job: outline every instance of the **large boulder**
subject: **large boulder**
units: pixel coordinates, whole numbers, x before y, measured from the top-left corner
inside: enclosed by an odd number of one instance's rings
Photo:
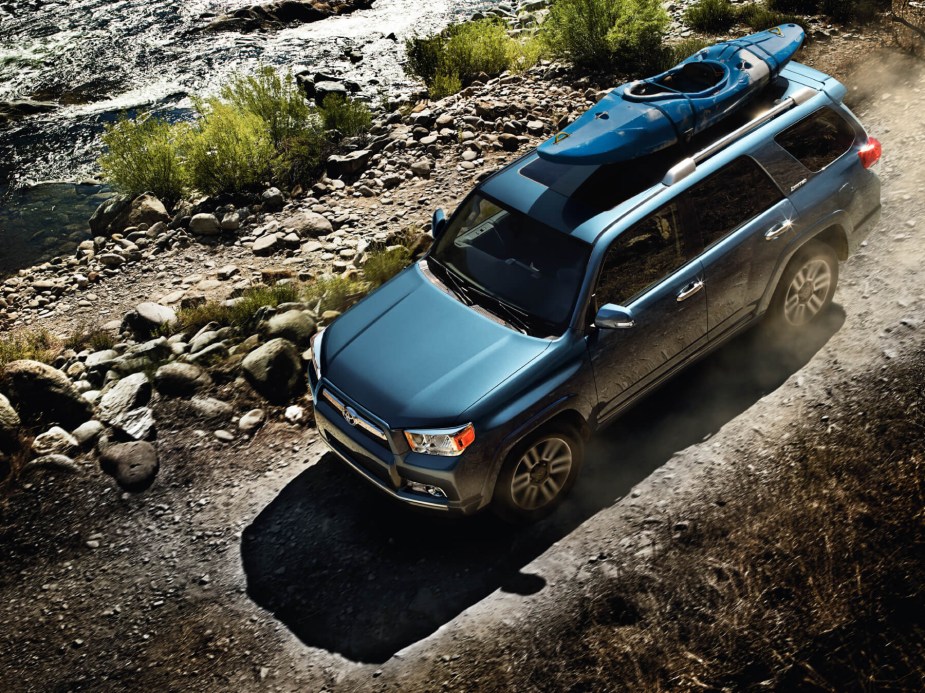
[[[181,397],[190,396],[194,394],[211,383],[211,379],[206,371],[193,364],[178,362],[172,362],[160,367],[156,372],[154,378],[154,385],[158,392],[167,396]]]
[[[17,446],[19,429],[21,422],[17,413],[8,400],[4,395],[0,394],[0,453],[5,452],[12,452]]]
[[[218,219],[214,214],[204,213],[200,213],[193,216],[190,220],[189,229],[194,234],[205,236],[214,236],[221,234],[221,225]]]
[[[48,365],[33,360],[20,360],[9,363],[3,370],[0,380],[0,391],[6,394],[22,420],[28,425],[34,425],[40,422],[47,424],[58,424],[69,429],[74,428],[92,417],[92,407],[62,372]]]
[[[281,227],[293,230],[302,237],[316,237],[332,233],[334,229],[332,223],[324,216],[315,212],[309,211],[302,211],[291,216],[281,222]]]
[[[89,220],[89,226],[94,235],[103,235],[108,233],[114,221],[130,206],[132,199],[126,195],[115,195],[99,205]]]
[[[150,382],[146,373],[140,372],[128,376],[119,381],[101,396],[99,408],[99,419],[107,423],[118,425],[121,417],[131,411],[144,406],[150,401],[152,391]]]
[[[303,310],[290,310],[273,316],[264,324],[263,331],[267,339],[283,338],[302,348],[308,347],[310,339],[316,330],[316,322]]]
[[[162,328],[169,328],[176,322],[177,318],[175,311],[171,308],[154,302],[144,302],[137,305],[135,309],[124,316],[123,321],[123,326],[132,331],[138,338],[145,338]]]
[[[304,388],[304,365],[297,347],[291,342],[282,338],[276,338],[259,347],[248,354],[242,362],[242,369],[247,380],[258,393],[273,403],[285,403],[297,392]]]
[[[164,205],[158,198],[149,193],[145,193],[132,199],[124,195],[117,195],[100,205],[91,217],[89,223],[92,232],[97,235],[102,235],[119,232],[130,226],[137,226],[143,223],[150,227],[159,222],[169,222],[170,218]]]
[[[150,487],[159,469],[159,463],[156,449],[152,444],[142,441],[108,445],[103,450],[100,457],[100,466],[104,472],[114,477],[119,486],[124,490],[131,492],[141,492]]]
[[[332,178],[338,178],[344,175],[354,175],[366,169],[372,156],[373,152],[369,150],[359,150],[342,155],[333,155],[328,158],[327,163],[327,173]]]

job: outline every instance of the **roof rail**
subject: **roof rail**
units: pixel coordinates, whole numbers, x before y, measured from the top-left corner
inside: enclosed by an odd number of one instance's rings
[[[684,159],[670,169],[662,180],[662,184],[666,186],[672,186],[694,173],[697,169],[697,164],[707,159],[781,114],[808,101],[820,92],[810,87],[804,87],[769,110],[727,135],[719,139],[690,157]]]

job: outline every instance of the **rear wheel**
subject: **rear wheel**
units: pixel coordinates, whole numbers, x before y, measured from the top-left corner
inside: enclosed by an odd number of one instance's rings
[[[815,241],[811,241],[797,251],[785,270],[768,310],[768,320],[773,327],[788,332],[796,331],[812,322],[830,306],[835,290],[839,275],[838,260],[834,251],[829,245]]]
[[[584,444],[580,437],[568,428],[548,428],[532,435],[514,449],[507,457],[496,482],[493,501],[493,510],[505,520],[520,523],[534,522],[550,514],[567,494],[573,486],[583,460]]]

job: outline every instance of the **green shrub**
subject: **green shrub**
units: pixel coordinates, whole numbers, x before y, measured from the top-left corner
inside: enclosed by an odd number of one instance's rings
[[[115,336],[110,332],[99,327],[94,327],[74,330],[64,341],[63,346],[66,349],[72,349],[78,352],[87,349],[94,351],[100,351],[112,348],[116,342]]]
[[[49,363],[60,353],[62,346],[61,342],[45,328],[15,332],[0,337],[0,368],[10,362],[23,359],[36,360],[45,363]]]
[[[270,177],[277,156],[264,119],[250,112],[239,110],[232,105],[217,99],[197,102],[197,107],[202,116],[193,129],[188,145],[187,164],[192,184],[206,194],[239,193],[257,188]]]
[[[405,68],[409,74],[420,79],[427,85],[431,98],[439,98],[459,91],[463,86],[472,82],[482,73],[495,76],[506,70],[520,71],[529,68],[539,59],[544,45],[531,37],[521,40],[510,37],[503,21],[492,18],[451,25],[437,35],[408,38],[405,45],[408,61]]]
[[[317,117],[312,108],[304,97],[290,71],[282,75],[270,66],[262,66],[252,75],[235,75],[220,91],[222,100],[236,109],[256,115],[265,123],[269,137],[275,147],[280,148],[284,142],[299,135],[306,127],[310,127]]]
[[[705,33],[721,33],[726,32],[736,23],[738,16],[737,9],[731,4],[730,0],[700,0],[698,3],[688,8],[684,15],[686,23],[694,30]]]
[[[362,272],[365,280],[369,283],[371,288],[375,288],[383,284],[409,265],[411,261],[411,255],[409,250],[401,245],[391,248],[370,253]]]
[[[169,205],[182,198],[187,188],[187,178],[182,163],[184,146],[187,140],[188,127],[182,124],[172,125],[154,117],[145,115],[135,120],[123,118],[114,124],[106,126],[102,139],[107,151],[100,157],[99,163],[104,175],[115,190],[133,196],[149,191]]]
[[[778,25],[788,23],[796,23],[800,20],[795,16],[771,9],[763,3],[742,6],[739,12],[740,21],[756,31],[765,30]]]
[[[328,94],[324,99],[320,109],[320,113],[326,129],[335,130],[347,137],[352,137],[368,132],[372,122],[372,115],[370,109],[362,102],[335,94]]]
[[[291,185],[314,180],[323,172],[326,158],[333,150],[333,146],[328,136],[322,119],[318,117],[306,125],[304,129],[283,141],[280,145],[274,165],[274,178],[279,181],[284,181]]]
[[[369,288],[367,284],[355,278],[338,276],[329,276],[315,279],[306,286],[304,294],[305,300],[311,304],[318,304],[319,313],[329,310],[344,311],[368,292]]]
[[[669,17],[658,0],[555,0],[543,25],[543,35],[549,48],[554,54],[570,60],[576,66],[595,69],[624,70],[646,69],[660,60],[662,36],[669,23]]]
[[[239,299],[230,305],[214,301],[190,308],[180,310],[177,315],[178,321],[174,330],[184,330],[194,333],[213,321],[222,326],[236,327],[245,330],[256,327],[256,315],[262,307],[275,307],[281,304],[300,300],[300,285],[291,283],[268,286],[261,285],[247,289]]]

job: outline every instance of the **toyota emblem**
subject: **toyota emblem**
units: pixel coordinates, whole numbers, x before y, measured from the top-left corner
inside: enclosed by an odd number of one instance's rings
[[[356,426],[358,423],[358,416],[356,412],[353,408],[348,406],[345,409],[343,413],[344,418],[347,423],[352,426]]]

